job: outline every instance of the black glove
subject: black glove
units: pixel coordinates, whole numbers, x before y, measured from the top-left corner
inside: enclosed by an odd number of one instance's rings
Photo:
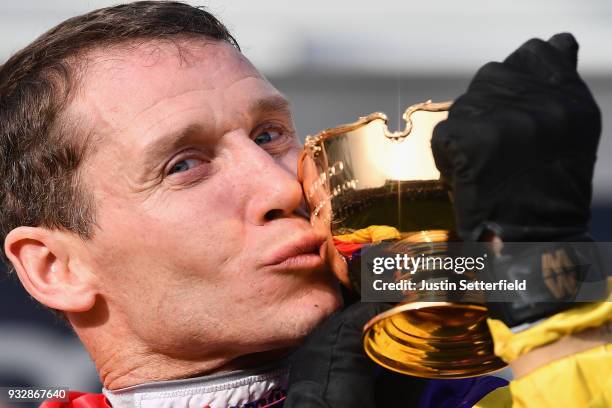
[[[398,401],[404,407],[415,406],[425,385],[424,380],[393,373],[376,366],[364,353],[362,341],[362,330],[364,325],[376,315],[390,308],[390,304],[364,303],[358,302],[335,314],[312,332],[305,342],[292,356],[288,395],[283,408],[370,408],[378,406],[391,406]]]
[[[295,353],[292,358],[288,393],[284,408],[309,407],[333,408],[354,407],[375,407],[374,392],[374,364],[365,354],[362,344],[362,327],[371,319],[389,306],[373,303],[355,303],[341,312],[335,314],[313,331],[304,344]]]
[[[529,40],[501,63],[488,63],[478,71],[465,94],[458,98],[449,111],[448,119],[437,125],[432,138],[432,148],[437,167],[452,186],[459,236],[467,241],[487,238],[482,234],[493,233],[504,241],[555,242],[588,241],[588,227],[592,189],[592,176],[601,129],[601,113],[588,88],[576,71],[578,45],[572,34],[556,34],[547,42],[537,39]],[[506,247],[504,257],[496,257],[492,265],[479,273],[479,277],[492,282],[517,279],[526,280],[527,290],[521,291],[515,302],[488,302],[489,315],[502,320],[510,326],[537,320],[571,307],[581,287],[590,287],[590,300],[605,299],[605,270],[591,267],[595,262],[580,260],[594,258],[569,244],[543,244],[513,253]],[[561,267],[543,263],[544,255],[557,255],[561,249],[575,262]],[[569,282],[562,291],[557,288],[559,282]]]
[[[487,230],[496,234],[506,241],[544,241],[577,240],[588,231],[593,171],[601,129],[601,113],[588,88],[576,71],[578,45],[572,34],[562,33],[554,36],[546,42],[539,39],[530,39],[501,63],[493,62],[486,64],[477,72],[466,93],[456,100],[449,111],[448,119],[437,125],[432,138],[432,147],[437,167],[452,186],[459,235],[465,240],[477,240]]]

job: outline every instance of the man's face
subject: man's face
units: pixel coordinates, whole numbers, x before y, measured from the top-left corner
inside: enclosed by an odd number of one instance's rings
[[[299,213],[303,194],[295,174],[298,145],[290,113],[282,96],[229,43],[200,40],[181,40],[179,49],[176,44],[156,42],[92,55],[80,93],[69,109],[93,125],[95,146],[85,162],[82,175],[84,185],[94,193],[97,218],[93,239],[85,243],[87,258],[100,282],[101,297],[108,305],[110,317],[125,324],[129,332],[153,350],[195,357],[210,355],[241,355],[294,344],[340,304],[337,288],[324,264],[324,236],[318,235]]]

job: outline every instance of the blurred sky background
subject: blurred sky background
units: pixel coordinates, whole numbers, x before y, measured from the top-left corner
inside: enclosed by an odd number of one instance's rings
[[[399,0],[353,1],[312,0],[305,2],[285,1],[203,0],[188,3],[205,6],[225,23],[234,34],[246,55],[292,102],[296,125],[302,136],[342,123],[354,121],[357,117],[376,111],[385,111],[390,118],[390,128],[398,128],[400,114],[408,105],[430,99],[437,101],[454,99],[462,93],[478,67],[491,60],[501,60],[530,37],[547,38],[560,31],[573,32],[580,43],[579,68],[602,108],[604,125],[594,185],[593,232],[599,239],[612,241],[612,56],[609,40],[612,36],[612,3],[608,0],[553,0],[498,2],[481,0],[465,1],[438,0],[432,2]],[[47,312],[33,306],[13,280],[0,275],[0,384],[67,385],[78,389],[95,390],[98,386],[87,357],[67,329],[51,324]],[[44,32],[66,18],[118,2],[113,1],[22,0],[0,2],[0,62]],[[52,367],[65,360],[63,375],[42,366]]]

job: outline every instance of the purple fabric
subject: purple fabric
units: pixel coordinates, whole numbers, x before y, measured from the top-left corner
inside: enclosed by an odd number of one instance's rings
[[[483,376],[474,378],[450,380],[431,380],[424,390],[419,404],[419,408],[470,408],[488,394],[497,388],[508,385],[508,381],[494,376]]]

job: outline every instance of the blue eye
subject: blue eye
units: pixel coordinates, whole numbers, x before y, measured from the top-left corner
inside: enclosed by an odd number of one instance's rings
[[[256,144],[259,145],[263,145],[279,138],[281,134],[281,132],[273,130],[267,130],[261,133],[253,139]]]
[[[201,160],[195,159],[186,159],[178,162],[172,166],[168,174],[171,174],[183,172],[191,169],[195,167],[201,163]]]

